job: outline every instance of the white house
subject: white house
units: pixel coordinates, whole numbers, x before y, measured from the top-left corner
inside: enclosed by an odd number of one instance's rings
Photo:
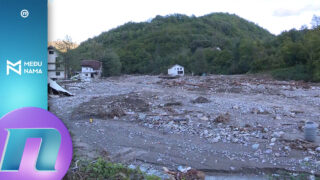
[[[176,65],[173,66],[168,69],[168,75],[173,76],[184,76],[184,67],[176,64]]]
[[[83,60],[81,63],[81,79],[84,80],[96,79],[101,77],[102,71],[102,62],[94,60]]]
[[[53,80],[64,79],[65,77],[65,72],[63,67],[62,64],[57,61],[58,55],[58,54],[53,46],[49,46],[48,49],[48,77],[52,79]]]

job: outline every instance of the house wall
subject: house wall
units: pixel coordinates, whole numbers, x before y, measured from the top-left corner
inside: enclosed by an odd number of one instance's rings
[[[48,50],[48,63],[52,63],[55,64],[56,63],[56,59],[58,56],[56,52],[54,51],[53,50],[54,54],[50,54]]]
[[[56,63],[58,55],[58,53],[56,51],[52,50],[48,50],[48,77],[52,79],[64,79],[65,75],[65,72],[60,70],[57,70]],[[53,51],[53,54],[50,54],[50,51]],[[57,75],[58,74],[60,75]]]
[[[48,77],[52,79],[63,79],[65,74],[64,75],[64,71],[59,71],[58,72],[60,72],[60,75],[58,75],[57,76],[57,71],[51,71],[48,72]]]
[[[176,65],[172,67],[173,68],[168,69],[168,75],[175,76],[179,76],[177,75],[182,76],[184,75],[184,67]],[[178,71],[183,71],[183,73],[182,74],[178,74]]]
[[[51,70],[54,71],[56,70],[56,65],[54,64],[48,64],[48,70],[51,71]]]
[[[82,71],[83,73],[87,73],[94,72],[93,68],[89,67],[82,67]]]
[[[172,69],[168,69],[168,74],[174,76],[178,75],[177,74],[177,72],[173,69],[175,68],[170,68]]]

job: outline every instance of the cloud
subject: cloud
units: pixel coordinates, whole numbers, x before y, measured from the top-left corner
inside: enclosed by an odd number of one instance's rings
[[[318,5],[308,5],[304,7],[299,9],[277,9],[273,12],[273,16],[282,17],[294,16],[298,16],[306,12],[318,11],[320,10],[320,6]]]

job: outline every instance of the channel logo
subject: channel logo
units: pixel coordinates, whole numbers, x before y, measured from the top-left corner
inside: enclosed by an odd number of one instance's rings
[[[23,9],[20,13],[20,14],[22,18],[27,18],[29,15],[29,11],[25,9]]]
[[[72,158],[72,141],[69,132],[62,122],[55,116],[51,113],[45,110],[38,108],[23,108],[7,114],[0,121],[0,179],[13,180],[61,180],[66,173],[70,165]]]
[[[21,75],[21,60],[15,63],[10,62],[12,61],[7,60],[7,69],[6,73],[7,72],[6,74],[8,75],[10,74],[10,70],[18,74],[19,75]]]

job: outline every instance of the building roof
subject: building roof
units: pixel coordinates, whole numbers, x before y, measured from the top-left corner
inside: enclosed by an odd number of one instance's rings
[[[169,67],[169,69],[174,68],[172,67],[178,66],[184,68],[183,66],[176,64],[174,65]]]
[[[95,60],[82,60],[81,65],[83,67],[90,67],[94,69],[92,70],[100,70],[101,66],[102,66],[102,62]]]
[[[52,46],[50,46],[49,45],[48,50],[52,49],[56,49]]]

